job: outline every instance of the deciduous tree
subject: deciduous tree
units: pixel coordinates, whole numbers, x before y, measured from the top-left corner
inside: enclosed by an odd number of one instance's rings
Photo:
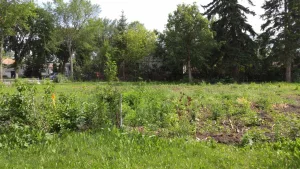
[[[34,15],[33,10],[35,5],[31,2],[33,1],[17,0],[1,0],[0,3],[0,80],[1,82],[3,77],[2,66],[2,55],[4,51],[3,49],[4,41],[7,36],[15,34],[15,27],[18,26],[26,28],[27,27],[26,22],[28,20],[29,16],[33,16]]]
[[[65,2],[62,0],[54,0],[53,3],[54,9],[50,4],[50,8],[56,17],[56,27],[60,29],[58,32],[60,37],[62,37],[62,43],[65,43],[69,56],[71,68],[70,73],[71,78],[73,78],[73,60],[72,56],[75,56],[76,52],[76,47],[75,43],[81,36],[82,32],[90,19],[96,19],[100,11],[100,7],[98,5],[94,5],[88,0],[72,0],[69,2]]]
[[[189,80],[189,82],[192,82],[192,67],[200,67],[205,65],[205,60],[209,55],[211,50],[215,45],[213,38],[213,32],[210,30],[208,20],[202,16],[196,4],[190,5],[181,4],[177,6],[177,10],[170,14],[165,32],[165,44],[169,61],[177,64],[177,68],[182,71],[183,65],[187,64],[187,69]]]

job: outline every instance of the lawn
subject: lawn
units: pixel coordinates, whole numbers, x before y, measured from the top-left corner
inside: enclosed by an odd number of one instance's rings
[[[76,83],[52,84],[48,83],[37,85],[16,85],[0,87],[1,96],[0,101],[1,142],[0,168],[298,168],[300,159],[300,142],[298,138],[300,134],[300,84],[277,83],[245,84],[209,84],[201,83],[192,85],[186,84],[148,83],[143,82],[110,84],[104,83]],[[123,123],[122,129],[117,129],[120,125],[121,118]]]

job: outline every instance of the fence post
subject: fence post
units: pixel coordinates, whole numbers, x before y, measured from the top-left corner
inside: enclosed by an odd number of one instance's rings
[[[120,104],[119,102],[120,106],[120,128],[124,127],[123,126],[123,122],[122,113],[122,94],[120,94]]]

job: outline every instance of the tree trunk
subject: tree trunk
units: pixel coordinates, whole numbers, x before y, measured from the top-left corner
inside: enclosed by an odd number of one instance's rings
[[[122,68],[123,80],[125,81],[126,80],[125,69],[125,59],[122,64]]]
[[[239,66],[237,65],[235,66],[234,67],[234,79],[237,83],[239,80],[239,76],[240,78],[239,74],[240,74],[239,70]]]
[[[65,68],[66,62],[64,60],[60,66],[60,72],[65,75]]]
[[[67,44],[68,48],[69,55],[70,61],[70,78],[73,79],[73,60],[72,56],[74,55],[74,51],[72,49],[72,43],[70,39]]]
[[[3,71],[2,58],[3,44],[3,38],[0,38],[0,82],[4,81],[3,80]]]
[[[285,74],[286,82],[291,82],[292,81],[291,77],[291,73],[292,65],[290,61],[288,61],[286,65],[286,73]]]
[[[17,67],[15,70],[15,79],[18,79],[19,77],[19,69]]]
[[[188,67],[188,71],[189,83],[192,83],[193,80],[192,75],[191,68],[190,57],[187,63]]]
[[[18,57],[19,59],[16,59],[15,57],[15,67],[14,65],[15,69],[15,79],[18,79],[19,77],[19,68],[20,57],[20,53],[18,53]]]
[[[286,65],[286,69],[285,76],[286,82],[291,82],[291,72],[292,60],[290,54],[291,56],[290,52],[287,47],[289,45],[285,44],[285,52],[287,55]],[[288,21],[288,18],[286,15],[284,21],[285,23],[284,24],[285,42],[287,41],[287,37],[288,23],[289,25]],[[287,15],[288,13],[288,5],[287,0],[284,0],[284,10],[286,14]]]
[[[72,55],[73,57],[73,52],[71,52],[70,55],[70,76],[72,80],[73,78],[73,60]]]
[[[193,81],[192,73],[191,68],[191,61],[190,52],[188,48],[188,56],[187,65],[188,73],[189,83],[192,83]]]

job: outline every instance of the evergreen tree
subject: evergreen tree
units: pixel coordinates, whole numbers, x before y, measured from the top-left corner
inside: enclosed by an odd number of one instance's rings
[[[214,0],[207,5],[203,6],[205,10],[206,10],[204,14],[207,15],[209,20],[213,20],[212,27],[216,34],[215,38],[218,42],[222,44],[219,51],[215,51],[215,57],[213,65],[223,66],[226,73],[232,76],[238,81],[240,72],[240,71],[251,65],[251,60],[254,59],[255,53],[255,46],[254,38],[256,34],[251,25],[247,23],[247,14],[254,15],[256,14],[247,8],[239,4],[238,0]],[[254,5],[251,0],[248,1],[250,5]],[[217,15],[217,18],[213,17]]]
[[[124,33],[126,31],[127,27],[127,19],[124,13],[124,12],[123,10],[119,20],[118,21],[117,29],[119,32],[120,33]]]
[[[292,72],[292,65],[295,59],[297,51],[300,47],[299,43],[300,35],[300,30],[299,26],[300,22],[300,0],[266,0],[262,8],[266,10],[262,17],[265,21],[261,28],[265,31],[263,35],[269,37],[269,43],[272,48],[271,56],[275,58],[278,57],[280,62],[284,64],[285,68],[285,78],[287,82],[291,82]]]
[[[122,71],[123,79],[126,79],[125,74],[125,63],[126,65],[125,52],[127,47],[127,43],[125,38],[125,34],[127,30],[128,25],[127,23],[127,19],[124,13],[124,11],[123,10],[120,19],[118,20],[117,27],[117,33],[114,39],[114,44],[113,46],[117,49],[115,55],[116,58],[115,59],[119,61],[118,64],[119,68],[121,68],[120,71],[121,73]]]

